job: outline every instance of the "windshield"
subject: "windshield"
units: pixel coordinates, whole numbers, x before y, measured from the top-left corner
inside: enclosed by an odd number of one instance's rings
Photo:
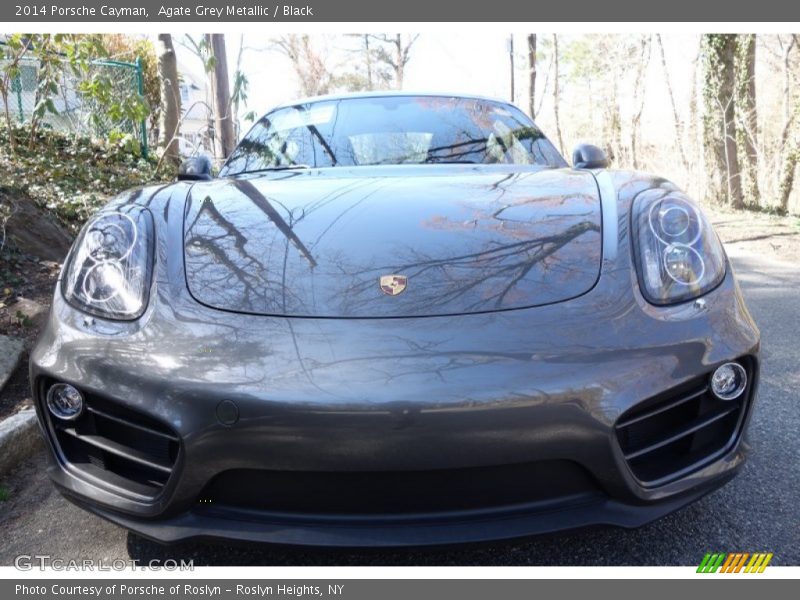
[[[566,167],[565,161],[529,118],[512,106],[492,101],[468,98],[415,96],[387,96],[319,101],[276,110],[261,118],[232,153],[219,175],[224,176],[269,169],[377,165],[462,163],[538,165],[553,167]]]

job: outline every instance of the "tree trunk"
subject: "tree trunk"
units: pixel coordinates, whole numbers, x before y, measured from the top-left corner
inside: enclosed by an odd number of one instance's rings
[[[537,38],[536,34],[530,34],[527,36],[528,48],[529,80],[529,110],[531,118],[534,119],[536,115],[535,97],[537,70]]]
[[[398,33],[396,37],[395,47],[396,51],[395,64],[395,80],[397,90],[402,90],[404,81],[404,74],[405,62],[403,54],[403,44],[402,35]]]
[[[608,157],[610,161],[623,162],[625,159],[623,154],[622,141],[622,127],[619,100],[619,88],[617,79],[614,78],[611,85],[611,96],[605,104],[605,114],[604,123],[607,133],[606,139],[610,151]]]
[[[514,37],[512,32],[508,40],[509,47],[510,71],[510,102],[514,104],[515,98],[515,67],[514,44]]]
[[[702,62],[703,51],[702,36],[698,36],[697,48],[692,62],[690,95],[689,104],[688,123],[686,127],[688,134],[688,142],[689,174],[687,178],[693,182],[696,174],[702,169],[703,159],[703,150],[702,129],[700,126],[698,116],[698,87],[699,89],[698,75]]]
[[[788,42],[786,47],[783,52],[783,90],[782,99],[783,121],[781,143],[785,145],[787,140],[794,117],[791,100],[792,99],[791,76],[791,53],[797,42],[797,37],[794,33]]]
[[[641,54],[637,68],[635,81],[634,98],[636,105],[636,111],[633,116],[631,125],[630,142],[630,155],[631,161],[635,169],[640,169],[641,165],[637,154],[638,144],[639,130],[646,99],[646,84],[645,75],[650,61],[651,49],[651,36],[647,36],[643,35],[640,44]]]
[[[230,112],[231,108],[229,79],[224,34],[205,34],[211,54],[214,58],[214,66],[210,74],[214,108],[217,158],[223,160],[228,157],[235,147],[235,141],[232,116]]]
[[[564,149],[563,138],[560,124],[559,113],[559,97],[560,93],[559,74],[559,60],[558,41],[557,34],[553,34],[553,49],[554,71],[554,90],[553,94],[554,104],[554,115],[559,147],[559,151],[564,155]]]
[[[370,40],[368,35],[364,34],[362,37],[364,46],[364,55],[366,66],[367,78],[368,90],[371,91],[375,89],[373,80],[372,65],[372,59],[370,45]]]
[[[680,119],[668,69],[663,42],[660,34],[656,34],[656,38],[659,48],[662,68],[664,72],[665,81],[671,105],[673,121],[675,130],[676,145],[679,152],[682,164],[686,172],[688,180],[690,168],[683,142],[683,127]]]
[[[703,36],[704,80],[704,91],[703,95],[705,108],[703,134],[706,153],[706,195],[713,203],[726,204],[733,208],[744,208],[744,204],[737,151],[735,96],[736,86],[734,65],[737,45],[736,34],[712,34]]]
[[[536,108],[535,114],[540,115],[548,92],[548,88],[553,68],[553,57],[551,52],[550,58],[542,87],[542,90],[540,95],[538,104]]]
[[[758,182],[758,150],[757,113],[755,75],[756,41],[756,34],[738,35],[738,46],[736,70],[737,78],[737,86],[736,109],[738,114],[737,133],[738,154],[742,159],[742,185],[745,204],[752,208],[758,207],[760,203],[760,196]]]
[[[787,214],[788,210],[789,199],[793,188],[797,164],[800,157],[800,148],[797,139],[793,139],[786,150],[782,166],[779,185],[778,196],[778,204],[775,210],[780,214]]]
[[[160,111],[158,147],[162,150],[165,160],[177,165],[180,160],[180,145],[178,140],[181,114],[181,100],[176,57],[172,41],[171,34],[158,34],[157,52],[158,70],[160,85]]]

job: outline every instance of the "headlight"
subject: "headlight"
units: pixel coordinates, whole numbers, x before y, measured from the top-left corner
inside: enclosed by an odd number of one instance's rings
[[[147,305],[153,265],[153,223],[151,214],[145,209],[138,207],[126,207],[121,211],[101,213],[92,219],[84,228],[77,242],[62,280],[62,292],[67,302],[80,310],[100,317],[121,320],[132,320],[140,317]]]
[[[642,292],[649,302],[660,305],[682,302],[703,295],[719,285],[725,275],[725,256],[720,242],[704,215],[695,204],[679,192],[666,192],[662,190],[650,190],[637,197],[633,206],[633,231],[636,260]]]

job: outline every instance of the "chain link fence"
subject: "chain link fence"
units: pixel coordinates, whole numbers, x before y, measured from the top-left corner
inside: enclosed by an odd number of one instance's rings
[[[124,118],[116,118],[95,100],[80,92],[81,81],[101,76],[111,83],[109,93],[113,98],[122,99],[134,94],[142,96],[144,82],[141,62],[134,63],[110,60],[99,60],[91,62],[88,71],[79,75],[70,69],[65,59],[59,76],[58,90],[51,98],[56,110],[55,114],[47,113],[41,121],[53,129],[94,138],[107,139],[112,132],[131,135],[139,142],[142,154],[146,159],[148,152],[147,125],[145,120],[137,121]],[[32,57],[23,57],[20,62],[18,75],[11,83],[8,107],[2,106],[1,110],[8,110],[12,119],[22,124],[30,120],[38,100],[37,96],[39,61]],[[0,69],[4,61],[0,60]]]

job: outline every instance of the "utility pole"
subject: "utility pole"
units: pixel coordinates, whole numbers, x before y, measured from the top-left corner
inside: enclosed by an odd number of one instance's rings
[[[213,68],[210,72],[211,85],[212,89],[218,159],[225,160],[234,149],[235,141],[231,111],[230,93],[227,60],[224,34],[206,34],[206,39],[211,56],[215,59]]]
[[[515,76],[514,53],[514,41],[513,34],[511,34],[508,39],[507,45],[510,59],[510,98],[512,103],[514,102],[515,94]]]
[[[529,85],[529,112],[532,119],[536,119],[536,108],[535,104],[536,88],[537,66],[537,34],[530,34],[527,36],[528,48]]]

